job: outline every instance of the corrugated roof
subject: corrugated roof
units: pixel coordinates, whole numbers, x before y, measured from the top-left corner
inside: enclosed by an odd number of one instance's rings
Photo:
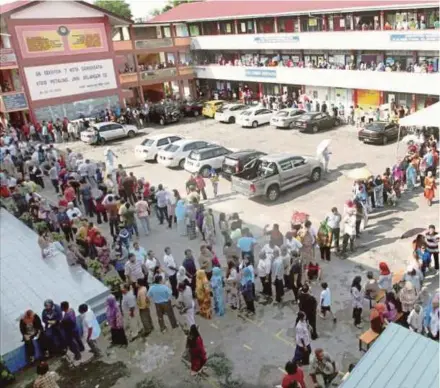
[[[22,6],[27,5],[33,1],[26,0],[22,0],[24,1],[16,1],[4,4],[0,6],[1,13],[3,14],[8,13]]]
[[[320,11],[338,11],[367,8],[372,9],[384,9],[388,7],[396,8],[394,7],[413,5],[416,7],[423,5],[438,6],[438,2],[426,0],[359,0],[354,2],[341,0],[335,1],[305,1],[301,0],[297,1],[259,1],[251,0],[243,1],[212,0],[202,2],[184,3],[152,19],[150,23],[163,23],[177,21],[194,21],[251,17],[260,17],[278,15],[315,12]]]
[[[356,366],[348,378],[339,388],[439,388],[439,344],[428,338],[395,324],[390,324]]]

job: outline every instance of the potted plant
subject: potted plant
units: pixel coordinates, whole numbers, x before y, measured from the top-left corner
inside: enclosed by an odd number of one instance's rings
[[[13,374],[9,371],[2,358],[0,358],[0,384],[1,386],[5,386],[15,380],[15,378]]]
[[[33,220],[31,214],[28,212],[24,212],[19,218],[20,220],[30,228],[33,228]]]
[[[40,222],[35,222],[33,225],[34,230],[38,233],[39,233],[48,229],[47,224],[45,221],[38,221]]]
[[[102,282],[103,272],[103,267],[101,263],[97,260],[91,260],[88,265],[88,268],[91,269],[92,273],[93,276]]]
[[[122,296],[121,285],[122,287],[122,280],[118,277],[114,276],[104,280],[104,284],[109,288],[111,292],[115,297],[118,301],[121,300]]]

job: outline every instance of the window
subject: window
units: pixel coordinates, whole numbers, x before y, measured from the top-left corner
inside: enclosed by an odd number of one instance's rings
[[[198,153],[194,155],[194,159],[199,160],[205,160],[214,158],[215,154],[215,150],[211,150],[207,152],[205,152],[201,154]]]
[[[296,157],[292,158],[292,161],[293,167],[297,167],[301,166],[305,164],[305,162],[304,158],[300,157]]]
[[[166,38],[170,38],[171,36],[171,31],[170,27],[163,27],[163,37]]]
[[[191,25],[190,24],[189,29],[190,36],[199,36],[200,34],[200,30],[198,25]]]
[[[171,143],[175,142],[176,141],[181,140],[181,138],[177,136],[172,136],[169,138]]]
[[[143,146],[152,146],[154,144],[154,140],[152,139],[146,139],[140,144]]]
[[[222,148],[217,148],[219,149],[214,150],[214,156],[217,157],[222,156],[228,153],[226,149]]]
[[[109,130],[117,130],[122,128],[123,127],[119,124],[112,124],[108,126],[110,127]]]
[[[164,138],[159,140],[158,139],[157,146],[161,146],[165,145],[169,143],[168,140],[168,138]]]
[[[206,147],[207,145],[207,143],[203,141],[199,141],[201,142],[196,142],[196,149],[201,149]]]
[[[176,26],[176,36],[179,37],[188,37],[189,35],[188,29],[187,25],[183,24],[180,24]]]
[[[197,143],[195,142],[188,144],[183,147],[183,151],[188,151],[193,150],[197,148]]]
[[[180,147],[177,145],[170,144],[163,149],[166,151],[171,152],[173,153],[179,150]]]
[[[292,168],[292,163],[291,159],[287,159],[279,162],[279,166],[281,170],[282,171],[286,171]]]

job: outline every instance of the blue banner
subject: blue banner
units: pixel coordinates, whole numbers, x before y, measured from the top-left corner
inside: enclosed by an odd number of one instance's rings
[[[401,42],[420,41],[438,41],[440,40],[440,36],[437,32],[437,34],[428,33],[422,34],[391,34],[390,37],[390,41],[395,42]]]
[[[272,43],[298,43],[300,39],[301,38],[297,35],[294,35],[290,36],[258,36],[253,38],[254,42],[259,44]]]
[[[25,95],[24,93],[17,93],[13,94],[6,94],[2,96],[3,101],[6,113],[7,112],[23,110],[28,108],[28,106]]]
[[[276,78],[277,74],[277,73],[276,69],[261,69],[257,68],[259,69],[245,69],[245,76],[248,77],[252,77],[271,78]]]

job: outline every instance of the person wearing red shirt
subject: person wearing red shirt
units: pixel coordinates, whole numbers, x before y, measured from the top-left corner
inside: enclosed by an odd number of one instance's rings
[[[197,174],[197,175],[195,178],[197,189],[197,190],[202,196],[203,200],[206,200],[207,198],[205,187],[206,185],[203,177],[201,174]]]
[[[67,208],[68,204],[68,202],[65,198],[60,195],[60,198],[58,203],[58,207],[61,208]]]
[[[76,208],[78,206],[76,200],[76,194],[74,189],[69,183],[64,191],[64,196],[67,201],[68,202],[72,202]]]
[[[303,368],[298,367],[296,363],[291,361],[288,361],[285,366],[285,370],[287,373],[284,377],[281,384],[282,388],[290,388],[292,383],[296,382],[298,383],[300,388],[306,388],[305,382],[304,379],[304,373],[302,369]]]
[[[22,130],[22,135],[24,136],[25,140],[29,140],[30,130],[30,128],[27,122],[26,121],[24,125],[23,123]]]

